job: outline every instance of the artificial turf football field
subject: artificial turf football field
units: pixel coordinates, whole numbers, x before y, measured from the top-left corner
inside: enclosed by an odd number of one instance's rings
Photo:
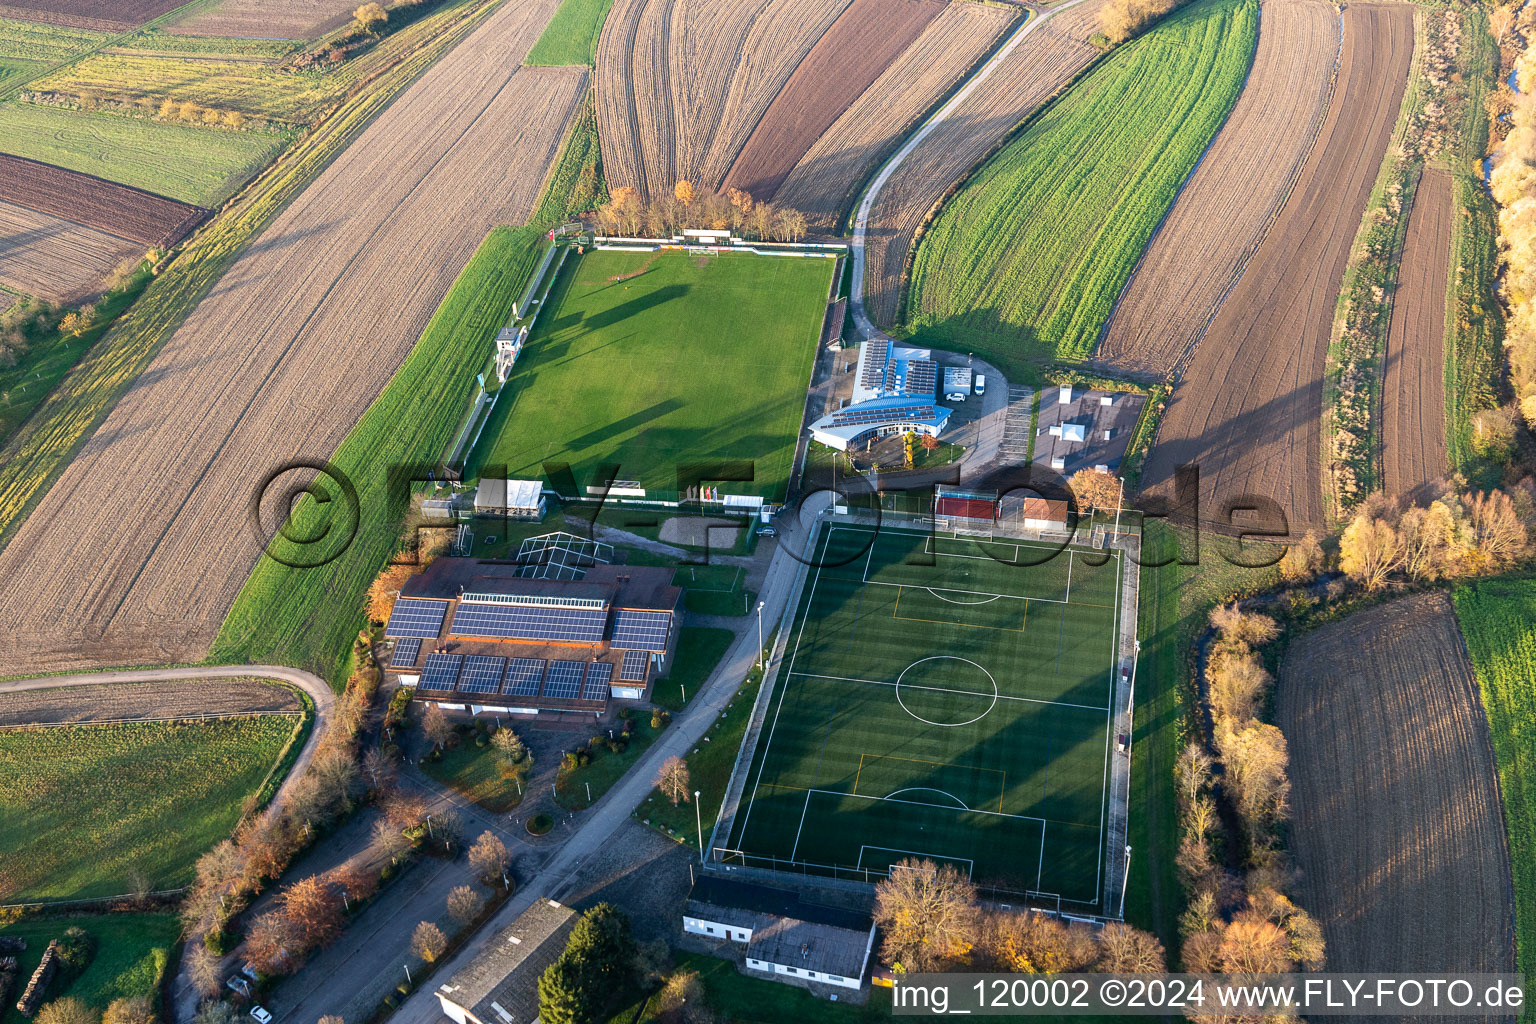
[[[569,463],[580,487],[598,483],[598,466],[618,464],[617,480],[635,480],[648,489],[676,490],[679,468],[692,464],[746,459],[754,464],[755,482],[730,484],[727,490],[781,500],[787,483],[836,260],[825,258],[598,250],[566,260],[525,350],[507,382],[466,469],[469,477],[504,468],[510,478],[540,478],[546,463]]]
[[[786,652],[726,847],[725,859],[761,866],[794,864],[837,868],[845,878],[869,867],[873,880],[903,857],[916,855],[956,864],[980,884],[1093,904],[1099,895],[1121,563],[1119,554],[990,541],[934,534],[833,525],[823,531],[791,629]]]

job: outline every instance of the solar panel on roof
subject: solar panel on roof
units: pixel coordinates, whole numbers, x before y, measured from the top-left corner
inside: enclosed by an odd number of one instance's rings
[[[422,639],[414,637],[398,639],[392,653],[390,666],[394,668],[413,667],[419,655]]]
[[[650,657],[648,652],[641,650],[625,650],[623,656],[620,671],[620,680],[631,682],[644,682],[647,676]]]
[[[558,660],[550,660],[542,696],[549,698],[575,699],[579,694],[586,663],[582,661]]]
[[[421,689],[432,690],[454,690],[464,659],[464,655],[435,652],[428,655],[421,674],[419,685]]]
[[[480,693],[499,693],[507,659],[501,657],[474,655],[466,658],[460,678],[458,688],[459,692]]]
[[[620,609],[616,614],[611,644],[615,647],[653,651],[665,651],[671,620],[671,613]]]
[[[543,678],[546,663],[544,659],[522,658],[511,658],[508,662],[502,693],[506,695],[530,697],[538,695]]]
[[[437,638],[448,606],[445,601],[411,598],[402,598],[396,601],[385,629],[385,637]]]
[[[608,611],[602,608],[536,608],[460,602],[450,629],[450,635],[495,638],[595,644],[601,642]]]
[[[606,700],[610,694],[609,686],[613,670],[613,664],[606,662],[594,662],[589,664],[582,690],[582,699],[593,700]]]

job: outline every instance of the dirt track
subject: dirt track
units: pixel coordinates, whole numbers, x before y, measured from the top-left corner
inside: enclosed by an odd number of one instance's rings
[[[923,31],[946,7],[940,0],[853,0],[797,66],[750,135],[725,178],[724,185],[745,190],[759,200],[773,199],[785,178],[811,146]]]
[[[1382,397],[1384,486],[1389,495],[1409,494],[1449,472],[1444,407],[1445,306],[1454,206],[1450,174],[1438,169],[1425,171],[1417,190],[1400,264],[1385,357],[1385,377]]]
[[[0,283],[14,290],[63,304],[73,304],[101,291],[105,279],[118,265],[133,256],[142,256],[144,247],[68,220],[0,200]]]
[[[34,724],[84,723],[302,711],[302,704],[291,690],[255,678],[203,679],[157,682],[104,684],[58,689],[40,689],[0,694],[0,727]]]
[[[1247,81],[1237,103],[1152,242],[1120,300],[1094,358],[1115,372],[1158,378],[1166,376],[1195,345],[1245,259],[1251,256],[1299,172],[1323,119],[1340,45],[1340,17],[1333,5],[1322,0],[1270,0],[1262,6],[1259,40]]]
[[[259,554],[260,542],[248,519],[251,499],[270,472],[295,460],[325,460],[401,363],[453,280],[491,225],[524,219],[536,197],[586,81],[585,69],[518,67],[557,5],[554,0],[504,5],[390,105],[244,252],[126,393],[0,555],[0,672],[34,671],[100,663],[147,664],[200,660]]]
[[[780,186],[776,200],[805,214],[814,230],[831,231],[853,194],[883,157],[893,150],[914,122],[956,84],[960,77],[987,52],[999,34],[1018,16],[1008,9],[967,2],[952,2],[846,111],[812,145]]]
[[[909,154],[884,184],[870,213],[866,238],[865,303],[870,316],[878,324],[890,326],[895,319],[908,252],[929,211],[959,179],[988,154],[1028,114],[1060,89],[1102,51],[1086,41],[1097,31],[1101,0],[1090,0],[1054,15],[1020,42],[947,118]]]
[[[707,190],[718,189],[737,156],[792,72],[848,5],[850,0],[742,0],[730,4],[707,0],[618,0],[604,23],[596,63],[597,111],[608,186],[632,186],[649,195],[662,195],[684,177]]]
[[[1175,468],[1194,463],[1200,471],[1198,516],[1202,522],[1222,523],[1228,505],[1251,506],[1255,500],[1276,502],[1292,534],[1323,523],[1320,426],[1323,372],[1337,294],[1348,254],[1400,107],[1414,43],[1412,7],[1354,3],[1345,10],[1340,76],[1321,131],[1295,186],[1274,224],[1214,319],[1174,393],[1145,469],[1143,492],[1173,499]],[[1175,510],[1182,518],[1193,518],[1197,511],[1187,500]],[[1261,515],[1266,529],[1283,529],[1273,515]]]
[[[1502,814],[1486,720],[1448,597],[1439,592],[1386,603],[1325,627],[1292,644],[1282,667],[1277,695],[1278,720],[1291,748],[1294,820],[1290,841],[1300,869],[1299,903],[1320,919],[1328,946],[1327,971],[1393,971],[1513,972],[1513,892]]]

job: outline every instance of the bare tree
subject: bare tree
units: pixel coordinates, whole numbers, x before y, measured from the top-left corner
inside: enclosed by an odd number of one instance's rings
[[[370,791],[377,797],[393,789],[398,779],[398,771],[395,761],[379,748],[375,747],[365,751],[360,763],[361,776]]]
[[[1288,802],[1289,786],[1287,775],[1288,752],[1284,734],[1275,726],[1263,723],[1254,723],[1242,728],[1225,731],[1219,735],[1219,744],[1226,772],[1225,779],[1235,794],[1238,809],[1252,829],[1283,814]]]
[[[461,925],[467,925],[476,919],[486,904],[484,897],[471,886],[466,884],[454,887],[447,896],[446,904],[448,913]]]
[[[1293,583],[1311,579],[1321,570],[1324,560],[1324,553],[1320,542],[1315,532],[1309,531],[1298,543],[1287,546],[1278,566],[1283,578]]]
[[[1156,973],[1166,970],[1165,954],[1161,943],[1151,934],[1122,923],[1116,922],[1105,926],[1099,933],[1101,952],[1099,970],[1111,973]]]
[[[687,764],[681,757],[673,756],[666,759],[661,766],[654,783],[657,787],[675,806],[682,802],[688,802],[690,797],[690,774]]]
[[[1527,545],[1527,533],[1510,497],[1502,491],[1468,493],[1463,499],[1474,532],[1475,544],[1484,557],[1496,566],[1503,566],[1515,560],[1525,552]]]
[[[158,1024],[158,1018],[152,1001],[147,995],[120,997],[111,1001],[102,1015],[102,1024]]]
[[[1363,512],[1353,519],[1343,533],[1340,545],[1340,565],[1344,572],[1370,591],[1380,590],[1401,563],[1402,553],[1401,539],[1392,524]]]
[[[36,1024],[100,1024],[100,1015],[81,999],[73,996],[66,996],[43,1005],[37,1012],[35,1018]]]
[[[888,878],[877,884],[875,918],[885,935],[882,953],[887,963],[900,965],[909,972],[923,972],[955,959],[975,944],[978,936],[979,917],[974,886],[953,865],[909,858],[896,863]]]
[[[511,857],[504,843],[490,831],[485,831],[468,850],[468,857],[471,865],[482,879],[488,882],[499,882],[510,866]]]
[[[421,921],[413,932],[410,947],[412,954],[429,963],[436,961],[447,948],[447,938],[438,926],[432,922]]]
[[[343,899],[337,889],[318,876],[309,876],[291,884],[277,900],[291,924],[299,948],[306,950],[328,945],[340,936],[345,924]]]
[[[422,717],[421,725],[423,732],[434,745],[440,748],[445,747],[455,734],[453,726],[449,721],[444,711],[436,704],[427,704]]]
[[[1283,930],[1272,922],[1255,916],[1240,915],[1223,930],[1217,954],[1218,960],[1223,970],[1234,973],[1283,973],[1295,966],[1289,956],[1289,938]]]
[[[221,958],[213,952],[200,940],[188,941],[183,955],[186,959],[188,975],[194,987],[200,996],[207,998],[217,995],[220,990],[221,980],[220,976]]]

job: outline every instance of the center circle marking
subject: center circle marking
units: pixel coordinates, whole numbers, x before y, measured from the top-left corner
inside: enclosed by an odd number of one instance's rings
[[[958,727],[971,724],[983,718],[994,709],[999,698],[998,688],[994,677],[982,666],[968,659],[947,655],[927,657],[911,663],[898,677],[896,684],[896,695],[898,701],[906,712],[914,718],[924,723],[938,727]],[[943,660],[957,661],[970,665],[983,673],[991,683],[993,691],[990,703],[984,711],[969,719],[957,722],[942,722],[934,721],[916,713],[906,703],[901,693],[902,681],[913,668],[926,662]],[[985,693],[972,693],[977,697],[985,697]],[[915,690],[920,684],[910,684]],[[940,691],[944,692],[971,692],[969,691]]]

